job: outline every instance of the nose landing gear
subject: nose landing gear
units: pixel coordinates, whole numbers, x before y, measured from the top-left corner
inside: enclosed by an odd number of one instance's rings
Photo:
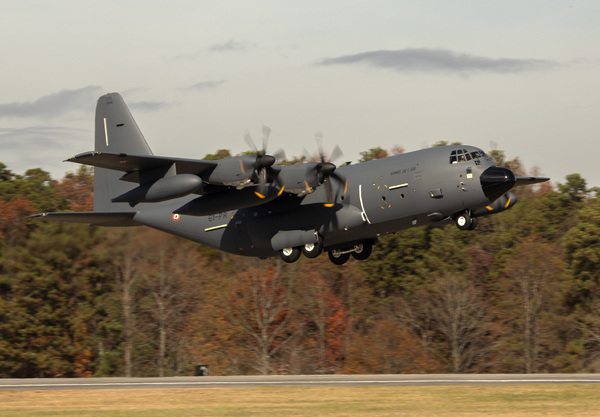
[[[455,219],[457,227],[461,230],[474,230],[477,225],[477,218],[470,215],[470,212],[464,212],[458,214]]]

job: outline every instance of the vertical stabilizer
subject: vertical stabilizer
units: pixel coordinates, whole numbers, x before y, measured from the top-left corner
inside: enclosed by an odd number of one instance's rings
[[[117,93],[112,93],[100,97],[97,103],[95,121],[95,152],[121,153],[135,155],[152,155],[151,150],[121,96]],[[94,211],[125,211],[134,210],[126,203],[112,203],[111,199],[124,193],[136,187],[136,184],[118,180],[124,173],[117,171],[95,167],[94,172],[95,183],[94,188]]]

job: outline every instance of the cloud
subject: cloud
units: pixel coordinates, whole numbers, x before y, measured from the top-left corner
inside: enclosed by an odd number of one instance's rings
[[[2,151],[0,162],[4,163],[10,170],[16,173],[22,173],[29,169],[38,167],[50,172],[54,178],[62,178],[65,171],[73,171],[77,169],[61,162],[73,155],[93,148],[93,131],[61,126],[56,127],[46,126],[34,126],[23,128],[0,128],[0,147]]]
[[[223,80],[219,80],[221,81],[207,81],[198,83],[193,85],[188,88],[190,90],[204,90],[213,89],[220,85],[225,83],[227,81]]]
[[[43,96],[32,102],[17,102],[0,104],[0,117],[7,117],[24,118],[35,117],[45,119],[59,117],[77,111],[93,112],[98,97],[105,92],[101,87],[95,86],[89,86],[73,90],[65,89],[58,92]]]
[[[221,44],[215,44],[210,47],[208,51],[215,52],[222,52],[239,51],[243,51],[247,49],[247,44],[243,42],[237,42],[233,40],[229,40],[228,42]]]
[[[372,51],[351,55],[346,55],[334,58],[327,58],[317,63],[321,66],[365,63],[377,67],[391,69],[400,72],[446,72],[464,74],[481,72],[492,73],[514,73],[527,71],[549,69],[559,65],[553,61],[530,59],[491,58],[462,53],[457,53],[449,50],[421,48],[408,48],[400,50],[384,50]]]
[[[61,126],[57,127],[41,126],[36,127],[16,128],[4,128],[0,129],[0,146],[3,150],[3,154],[15,151],[23,155],[34,155],[39,159],[46,159],[48,152],[63,151],[68,151],[72,152],[75,145],[88,142],[91,146],[93,143],[93,133],[87,130]]]

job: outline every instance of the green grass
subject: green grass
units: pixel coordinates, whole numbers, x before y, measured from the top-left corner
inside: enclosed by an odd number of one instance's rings
[[[277,387],[241,388],[83,390],[61,391],[0,391],[0,416],[5,417],[48,416],[154,417],[229,416],[429,416],[437,415],[452,416],[600,416],[600,385],[566,384],[560,385],[457,386],[427,387]]]

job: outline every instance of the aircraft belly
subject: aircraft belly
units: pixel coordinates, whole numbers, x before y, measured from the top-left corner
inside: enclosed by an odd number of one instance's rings
[[[182,237],[189,240],[206,245],[213,248],[244,256],[273,256],[273,251],[266,250],[254,246],[248,234],[245,221],[240,219],[245,217],[238,216],[236,211],[230,211],[207,216],[198,216],[174,215],[163,207],[162,209],[146,210],[135,215],[136,221],[153,228]],[[173,206],[173,210],[178,207]]]

